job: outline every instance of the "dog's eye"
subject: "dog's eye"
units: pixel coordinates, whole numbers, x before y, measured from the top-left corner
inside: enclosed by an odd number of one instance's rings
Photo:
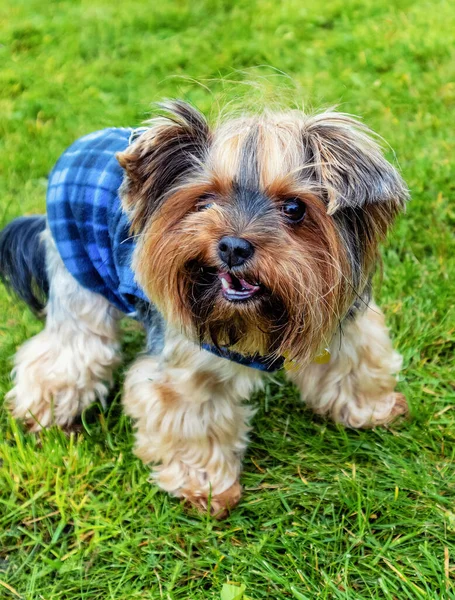
[[[196,206],[196,210],[199,212],[210,208],[214,205],[214,196],[215,195],[207,193],[200,197]]]
[[[292,198],[286,200],[283,204],[281,209],[283,214],[289,222],[296,223],[300,222],[304,219],[306,212],[306,205],[302,201],[297,198]]]
[[[197,205],[197,211],[200,212],[210,208],[213,206],[213,203],[208,203],[202,204],[202,203]]]

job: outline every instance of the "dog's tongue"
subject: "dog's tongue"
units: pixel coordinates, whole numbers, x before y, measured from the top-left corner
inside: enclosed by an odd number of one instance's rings
[[[239,279],[239,281],[243,288],[250,291],[254,291],[254,292],[259,290],[259,286],[257,285],[248,283],[247,281],[243,279]]]
[[[235,298],[240,299],[249,297],[256,293],[260,289],[259,285],[252,284],[243,279],[233,276],[227,272],[219,272],[218,277],[221,282],[224,294],[230,298],[235,299]]]

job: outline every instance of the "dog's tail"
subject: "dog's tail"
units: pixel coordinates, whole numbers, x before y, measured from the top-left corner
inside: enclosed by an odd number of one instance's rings
[[[45,306],[49,288],[46,266],[45,245],[42,239],[42,234],[46,227],[46,218],[42,216],[17,217],[0,232],[0,280],[22,300],[26,302],[36,315],[40,316]]]

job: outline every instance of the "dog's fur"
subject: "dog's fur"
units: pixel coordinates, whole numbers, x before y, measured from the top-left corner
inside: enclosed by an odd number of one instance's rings
[[[137,307],[148,332],[147,351],[127,371],[123,400],[126,412],[134,419],[137,429],[136,452],[145,463],[152,464],[160,487],[205,509],[210,496],[212,513],[221,516],[240,499],[239,475],[253,410],[243,403],[263,383],[263,373],[201,350],[201,343],[228,347],[241,355],[284,356],[291,367],[286,372],[301,390],[302,400],[315,411],[353,428],[387,423],[406,410],[406,399],[394,389],[402,358],[393,350],[382,314],[371,298],[371,278],[378,260],[378,245],[409,195],[399,174],[385,159],[368,129],[350,116],[332,111],[309,116],[299,112],[267,113],[228,120],[211,129],[199,111],[181,101],[164,105],[164,115],[150,122],[147,130],[117,159],[126,172],[121,194],[137,243],[132,264],[138,281],[153,304]],[[49,292],[44,330],[21,347],[15,358],[14,387],[6,397],[13,413],[35,430],[55,423],[67,427],[95,398],[105,399],[113,370],[119,361],[118,322],[121,314],[102,297],[82,288],[66,270],[43,220],[34,223],[43,233],[30,239],[28,246],[38,257],[40,244],[44,246]],[[39,308],[37,267],[16,258],[25,241],[12,233],[10,224],[0,240],[0,261],[3,276],[35,310]],[[218,245],[224,235],[249,240],[255,253],[241,265],[230,268],[220,260]],[[259,286],[261,291],[244,302],[231,302],[221,293],[220,272]],[[290,198],[305,204],[306,215],[300,223],[289,222],[282,208]],[[312,362],[325,346],[331,350],[328,364]],[[151,316],[157,307],[164,320],[164,331]]]

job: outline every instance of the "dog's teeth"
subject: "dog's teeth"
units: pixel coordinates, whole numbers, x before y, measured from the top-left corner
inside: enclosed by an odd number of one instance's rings
[[[229,283],[226,279],[222,277],[221,279],[222,287],[227,290],[231,288],[230,287]]]

